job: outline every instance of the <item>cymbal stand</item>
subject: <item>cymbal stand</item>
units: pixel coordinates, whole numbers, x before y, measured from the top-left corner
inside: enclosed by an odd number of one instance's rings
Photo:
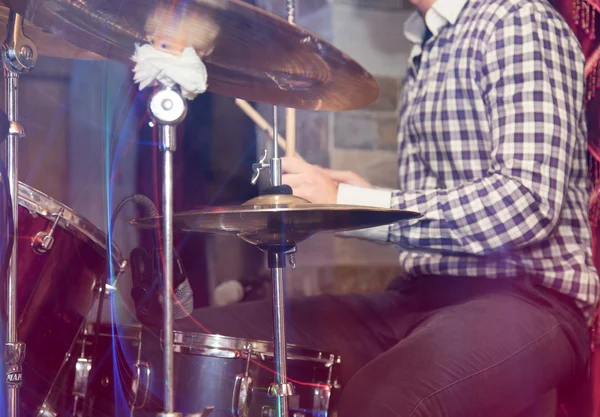
[[[259,248],[268,254],[268,266],[271,270],[273,286],[274,354],[276,377],[276,381],[269,387],[269,395],[277,398],[277,417],[289,417],[289,404],[288,397],[293,396],[293,386],[287,382],[287,350],[285,332],[285,298],[283,276],[283,272],[286,265],[286,256],[293,254],[296,250],[296,245],[282,244],[268,245],[260,245]],[[277,107],[274,105],[273,122],[273,155],[268,164],[264,162],[264,156],[259,163],[253,165],[254,175],[251,183],[256,183],[261,170],[269,167],[270,175],[270,183],[273,190],[282,190],[281,160],[279,156],[278,143],[278,122]]]
[[[10,262],[6,303],[8,319],[5,351],[8,417],[17,417],[19,413],[19,389],[22,383],[22,369],[26,348],[24,343],[18,342],[17,327],[17,242],[18,220],[18,139],[25,136],[24,130],[19,121],[18,104],[18,87],[20,74],[30,71],[34,66],[37,60],[37,51],[33,41],[23,34],[23,17],[11,10],[7,27],[7,37],[4,41],[2,49],[2,61],[4,65],[5,79],[5,106],[10,126],[7,142],[7,165],[14,223],[13,237],[14,241]]]
[[[163,201],[163,251],[164,255],[163,270],[164,283],[163,287],[164,295],[163,322],[163,342],[165,383],[164,390],[164,413],[160,413],[159,416],[166,417],[178,417],[182,415],[174,412],[174,385],[173,310],[173,268],[174,262],[173,223],[173,154],[176,149],[176,132],[177,126],[185,117],[187,113],[187,103],[179,91],[162,85],[150,98],[149,111],[159,128],[160,148],[163,153],[163,183],[162,187]]]

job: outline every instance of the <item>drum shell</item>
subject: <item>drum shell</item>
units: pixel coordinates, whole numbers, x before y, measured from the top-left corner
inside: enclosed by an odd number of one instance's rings
[[[271,343],[231,338],[215,335],[184,333],[175,331],[174,378],[175,409],[184,414],[198,412],[209,406],[215,407],[210,417],[226,417],[237,416],[232,411],[237,380],[246,375],[246,368],[248,364],[248,374],[252,379],[252,384],[248,417],[261,417],[265,415],[265,408],[276,411],[276,400],[267,393],[275,377]],[[291,414],[298,413],[307,417],[322,417],[331,416],[335,408],[336,395],[339,390],[337,379],[341,359],[334,354],[288,345],[287,375],[294,388],[294,396],[289,398]],[[142,356],[152,364],[151,392],[154,400],[163,398],[163,353],[157,332],[146,328],[143,332]],[[257,352],[253,354],[249,363],[243,350],[223,348],[223,341],[231,346],[230,342],[240,347],[251,345],[260,347]],[[162,401],[151,403],[152,409],[146,407],[146,411],[161,411]]]
[[[17,238],[17,294],[18,340],[26,344],[26,353],[23,368],[23,384],[20,390],[20,399],[23,415],[36,415],[51,390],[59,382],[57,377],[67,364],[66,358],[76,339],[93,305],[97,286],[108,269],[106,242],[106,235],[93,225],[67,207],[21,182],[19,186],[19,220]],[[59,212],[60,218],[52,234],[54,241],[52,247],[44,253],[34,242],[39,233],[49,233]],[[113,271],[118,274],[122,265],[118,249],[113,248]]]

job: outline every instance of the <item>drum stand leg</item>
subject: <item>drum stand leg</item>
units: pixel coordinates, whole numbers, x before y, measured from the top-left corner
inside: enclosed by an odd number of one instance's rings
[[[17,243],[19,195],[18,190],[18,139],[25,135],[22,126],[18,121],[18,89],[19,75],[32,69],[37,59],[37,53],[34,43],[23,34],[23,17],[10,10],[7,32],[7,37],[3,44],[2,53],[2,59],[5,71],[5,107],[10,125],[6,156],[14,223],[12,252],[10,260],[6,305],[8,318],[5,350],[8,417],[15,417],[19,416],[19,388],[22,382],[22,368],[25,355],[25,344],[18,341],[17,328]]]
[[[163,246],[164,260],[163,265],[164,269],[163,274],[164,279],[163,288],[164,307],[163,316],[163,342],[165,383],[164,400],[164,413],[158,414],[164,417],[175,417],[181,415],[174,412],[174,383],[173,316],[173,274],[174,250],[172,221],[173,223],[173,154],[176,149],[176,127],[185,118],[187,111],[187,104],[179,92],[163,86],[153,94],[150,100],[149,111],[159,127],[160,145],[164,160],[162,193],[163,197]]]

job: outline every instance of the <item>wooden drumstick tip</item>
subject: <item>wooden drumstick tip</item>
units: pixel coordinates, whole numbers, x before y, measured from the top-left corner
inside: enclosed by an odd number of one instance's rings
[[[286,131],[287,141],[286,156],[295,156],[296,140],[296,109],[290,108],[286,108]]]

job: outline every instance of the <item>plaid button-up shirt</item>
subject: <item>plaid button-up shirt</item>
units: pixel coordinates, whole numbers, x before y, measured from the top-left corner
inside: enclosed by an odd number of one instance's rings
[[[418,211],[424,215],[420,219],[369,232],[373,235],[401,246],[400,263],[408,274],[509,278],[528,277],[541,284],[574,298],[589,319],[598,298],[598,274],[592,263],[590,227],[587,219],[589,192],[584,105],[584,58],[577,40],[566,23],[546,0],[468,0],[444,14],[443,6],[457,1],[439,0],[433,17],[426,15],[425,21],[434,36],[420,48],[418,44],[411,55],[411,63],[401,102],[398,139],[399,190],[356,190],[349,186],[340,187],[338,203],[355,203],[362,191],[362,203]]]

